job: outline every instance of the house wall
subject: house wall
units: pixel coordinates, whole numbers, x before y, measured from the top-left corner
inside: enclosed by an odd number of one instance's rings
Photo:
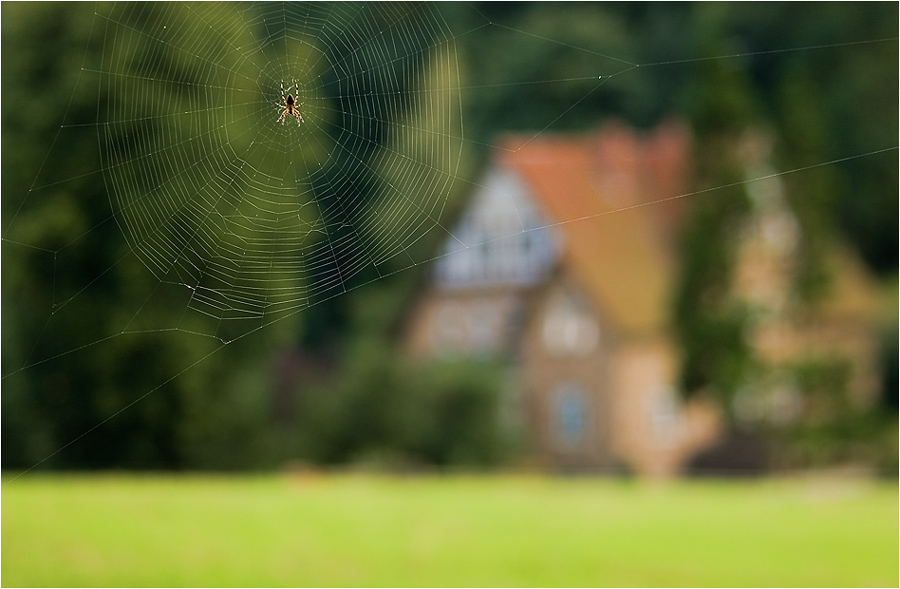
[[[516,336],[528,295],[520,289],[504,288],[459,289],[454,290],[431,288],[420,300],[411,314],[406,340],[410,352],[416,356],[435,356],[440,357],[490,355],[502,355],[508,352],[512,341]]]
[[[695,452],[714,441],[719,434],[720,424],[718,413],[713,406],[698,400],[684,403],[674,386],[678,368],[678,359],[673,345],[662,335],[629,339],[622,343],[611,360],[613,389],[615,390],[613,413],[614,451],[619,459],[643,476],[654,478],[667,478],[677,475],[683,466]]]
[[[860,321],[819,320],[808,318],[804,321],[792,321],[770,322],[755,328],[751,341],[755,349],[768,368],[776,370],[806,361],[815,361],[829,363],[847,363],[849,370],[846,392],[850,401],[859,406],[866,406],[876,401],[880,386],[878,364],[880,344],[876,336],[877,332],[872,326]]]
[[[544,465],[555,468],[594,470],[611,469],[615,464],[612,448],[612,432],[610,370],[609,359],[616,345],[616,337],[611,327],[581,290],[563,276],[552,279],[537,298],[522,339],[520,355],[520,389],[526,400],[527,421],[535,454]]]
[[[696,451],[714,441],[719,434],[720,420],[716,408],[699,401],[683,403],[675,388],[678,366],[676,349],[663,333],[655,332],[642,335],[623,333],[597,308],[572,279],[562,273],[553,279],[534,301],[535,312],[528,318],[520,359],[520,389],[526,400],[527,420],[536,456],[546,467],[595,471],[608,471],[625,466],[644,476],[658,478],[673,477]],[[566,436],[568,403],[567,396],[580,396],[583,400],[583,430],[579,436]],[[554,345],[553,325],[573,305],[571,346]],[[579,346],[576,326],[585,332]]]
[[[744,145],[748,177],[767,178],[746,184],[747,195],[752,206],[738,234],[732,295],[752,312],[747,337],[760,367],[736,400],[736,418],[750,425],[762,420],[785,426],[815,410],[817,391],[802,392],[791,373],[801,363],[849,367],[846,391],[850,402],[863,405],[874,400],[878,389],[878,343],[873,316],[873,293],[868,274],[855,257],[839,247],[832,246],[823,260],[831,277],[821,298],[812,304],[798,299],[795,286],[803,242],[801,227],[787,200],[785,186],[768,160],[771,146],[765,136],[749,135]]]

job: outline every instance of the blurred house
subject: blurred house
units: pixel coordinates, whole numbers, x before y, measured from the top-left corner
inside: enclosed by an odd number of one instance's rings
[[[819,296],[811,301],[800,300],[793,285],[806,244],[798,220],[789,205],[783,180],[771,164],[772,140],[761,131],[746,133],[738,146],[740,159],[745,165],[746,187],[750,209],[736,233],[736,259],[731,296],[748,310],[750,319],[746,335],[759,368],[736,396],[734,410],[736,420],[747,425],[789,426],[794,423],[835,419],[853,410],[875,402],[879,389],[879,341],[877,335],[882,315],[876,284],[859,257],[840,243],[829,243],[823,258],[826,281]]]
[[[532,441],[536,460],[550,468],[600,471],[626,467],[651,478],[675,475],[690,458],[721,439],[720,411],[706,401],[684,402],[676,389],[680,356],[669,327],[677,268],[675,243],[692,167],[690,133],[673,121],[643,136],[620,124],[609,124],[591,136],[508,137],[500,143],[435,265],[433,278],[410,313],[405,340],[413,353],[426,356],[490,356],[508,361],[513,375],[512,405]],[[749,134],[739,146],[738,161],[744,162],[750,211],[734,232],[735,255],[730,298],[750,311],[746,335],[756,367],[728,410],[737,423],[752,427],[782,426],[873,402],[878,386],[877,300],[873,283],[859,259],[835,245],[825,257],[831,280],[826,294],[814,306],[796,297],[795,280],[804,243],[800,225],[785,199],[783,182],[769,162],[770,142],[761,134]],[[836,402],[834,390],[838,378],[848,403]]]
[[[413,353],[430,356],[485,355],[507,359],[513,371],[515,411],[528,431],[537,459],[548,468],[604,470],[625,466],[647,476],[672,476],[695,451],[715,438],[718,425],[715,411],[699,403],[683,404],[675,388],[679,356],[668,329],[670,303],[676,267],[672,242],[682,203],[677,197],[686,193],[690,158],[690,136],[685,128],[672,122],[643,137],[622,125],[608,125],[596,135],[505,139],[490,163],[436,265],[433,280],[411,314],[406,340]]]

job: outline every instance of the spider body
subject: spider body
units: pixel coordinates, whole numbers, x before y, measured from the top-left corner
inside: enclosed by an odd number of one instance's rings
[[[292,116],[297,119],[298,127],[304,120],[298,107],[303,105],[302,101],[299,106],[291,93],[292,89],[300,90],[296,81],[287,89],[287,96],[282,81],[281,86],[281,102],[274,103],[282,110],[277,122],[283,125],[285,120],[288,116]]]

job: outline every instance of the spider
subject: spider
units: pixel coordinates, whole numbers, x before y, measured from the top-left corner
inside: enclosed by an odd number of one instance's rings
[[[286,97],[282,81],[281,86],[281,102],[274,103],[282,110],[277,122],[283,125],[284,121],[287,116],[294,116],[297,120],[299,126],[304,120],[298,108],[304,103],[296,104],[294,97],[290,92],[293,88],[299,90],[299,84],[296,81],[287,89],[288,93]]]

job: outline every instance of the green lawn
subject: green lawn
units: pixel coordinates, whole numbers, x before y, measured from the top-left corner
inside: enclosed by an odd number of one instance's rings
[[[898,586],[898,486],[854,480],[702,481],[660,486],[609,479],[494,476],[397,478],[356,475],[240,477],[115,476],[28,476],[2,484],[2,585],[7,586],[260,586],[405,585],[428,586],[672,586]]]

